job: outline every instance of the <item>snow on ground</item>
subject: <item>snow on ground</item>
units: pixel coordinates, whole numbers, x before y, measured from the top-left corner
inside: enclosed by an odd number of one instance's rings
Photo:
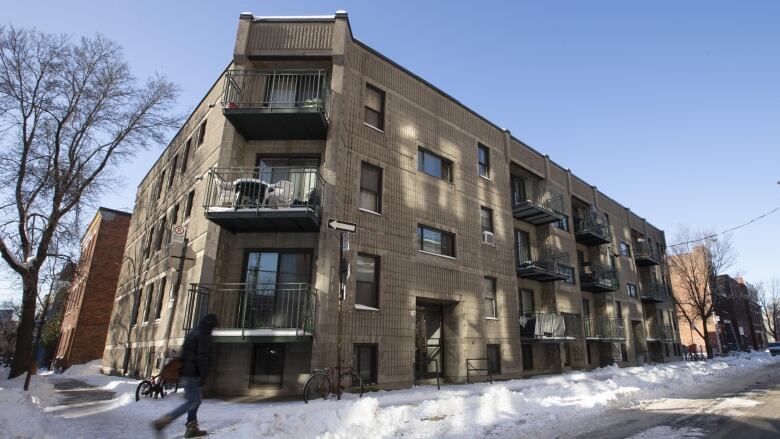
[[[360,399],[348,394],[343,401],[318,401],[308,404],[298,401],[275,403],[242,404],[213,400],[205,401],[199,412],[201,427],[209,430],[212,438],[378,438],[390,438],[553,437],[559,428],[586,422],[609,408],[636,406],[642,401],[674,396],[671,400],[652,404],[685,405],[684,394],[706,385],[716,389],[720,381],[779,362],[763,352],[748,357],[731,357],[703,362],[684,362],[628,368],[608,367],[593,371],[481,384],[443,386],[441,392],[432,386],[421,386],[412,389],[369,393]],[[149,423],[181,402],[181,395],[161,400],[134,401],[135,380],[98,375],[95,363],[73,367],[61,375],[34,376],[29,395],[22,393],[23,377],[8,381],[0,379],[0,437],[23,438],[87,437],[146,437],[149,433]],[[116,399],[88,410],[63,415],[50,381],[61,377],[78,379],[100,388],[117,392]],[[697,432],[660,426],[642,433],[638,438],[667,438],[696,436]],[[165,432],[170,436],[181,437],[184,419],[180,419]],[[748,407],[752,400],[724,401],[724,409]]]

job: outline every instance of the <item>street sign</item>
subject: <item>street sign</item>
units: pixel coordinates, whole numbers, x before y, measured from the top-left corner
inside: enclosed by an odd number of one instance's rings
[[[186,229],[184,226],[179,225],[175,225],[172,229],[171,238],[171,243],[176,244],[183,244],[185,239]]]
[[[351,233],[355,233],[356,231],[357,224],[338,220],[330,218],[328,221],[328,227],[329,229],[341,231]]]

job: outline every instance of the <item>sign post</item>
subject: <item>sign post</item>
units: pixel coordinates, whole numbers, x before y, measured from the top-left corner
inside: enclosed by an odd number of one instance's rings
[[[337,346],[337,396],[340,401],[341,397],[341,388],[342,338],[343,316],[343,302],[346,296],[346,286],[347,274],[349,270],[346,254],[349,248],[349,233],[355,233],[357,228],[356,224],[329,218],[328,223],[328,229],[340,231],[339,248],[339,283],[338,306]]]

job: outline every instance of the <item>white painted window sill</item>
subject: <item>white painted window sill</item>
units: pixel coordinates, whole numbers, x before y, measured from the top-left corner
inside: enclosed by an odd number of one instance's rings
[[[372,307],[360,304],[355,304],[354,307],[356,310],[363,311],[374,312],[378,312],[381,311],[377,308]]]
[[[451,256],[439,254],[418,249],[417,252],[428,255],[436,256],[439,257],[452,260],[457,260],[457,258]]]
[[[385,131],[376,127],[365,122],[363,122],[363,125],[372,129],[380,133],[385,134]]]
[[[486,320],[492,320],[497,321],[500,319],[496,317],[485,317]]]
[[[381,216],[383,215],[381,213],[370,210],[369,209],[359,208],[358,210],[363,213],[369,214],[382,217]]]

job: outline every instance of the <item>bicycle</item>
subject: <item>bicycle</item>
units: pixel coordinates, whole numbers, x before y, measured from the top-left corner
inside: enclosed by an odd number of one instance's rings
[[[135,396],[136,403],[142,397],[156,399],[162,398],[169,394],[178,392],[178,383],[167,381],[163,379],[158,375],[150,378],[150,379],[141,381],[136,389]]]
[[[307,403],[313,399],[322,399],[326,400],[333,397],[339,398],[344,391],[348,390],[352,393],[358,394],[358,397],[362,397],[364,390],[364,386],[361,378],[357,373],[353,372],[352,367],[342,367],[341,378],[336,385],[338,370],[337,366],[328,368],[315,370],[304,386],[304,402]]]

